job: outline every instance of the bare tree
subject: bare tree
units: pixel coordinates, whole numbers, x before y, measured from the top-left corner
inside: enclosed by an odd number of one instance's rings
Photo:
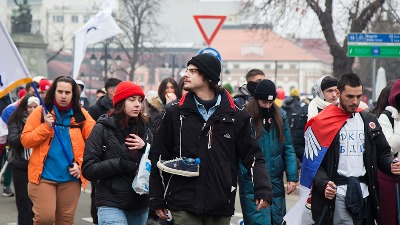
[[[51,49],[48,53],[52,52],[51,53],[50,57],[46,60],[46,63],[48,63],[55,59],[56,57],[62,53],[65,49],[66,42],[64,37],[66,36],[65,33],[65,25],[63,22],[62,26],[53,26],[54,31],[55,29],[55,34],[53,35],[55,42],[53,42],[53,47],[56,47],[56,49]],[[67,38],[67,40],[72,39],[72,36],[71,38]]]
[[[157,29],[159,25],[156,19],[156,16],[160,10],[161,4],[159,0],[122,0],[120,3],[121,15],[118,19],[121,28],[124,32],[123,37],[119,40],[121,48],[128,60],[130,65],[130,71],[125,71],[129,76],[130,81],[134,81],[134,73],[137,67],[143,64],[148,58],[142,57],[144,52],[149,53],[150,51],[146,48],[151,48],[158,43],[157,37],[158,35]]]
[[[347,72],[351,72],[354,61],[354,57],[347,57],[347,33],[352,32],[356,33],[365,31],[373,19],[376,12],[382,7],[386,0],[358,0],[354,1],[342,0],[326,0],[322,1],[316,0],[281,0],[277,1],[269,0],[249,0],[244,3],[243,10],[247,15],[252,15],[257,21],[264,20],[269,20],[273,25],[283,21],[287,22],[299,17],[298,23],[302,23],[301,19],[305,18],[297,15],[304,15],[311,11],[317,16],[321,30],[325,38],[330,49],[330,53],[333,57],[333,75],[337,76]]]
[[[74,34],[70,31],[76,31],[81,27],[76,23],[69,23],[65,21],[68,14],[64,12],[63,8],[60,13],[59,11],[56,16],[61,15],[64,21],[58,23],[47,21],[48,22],[46,34],[47,33],[51,35],[47,35],[47,40],[49,44],[47,49],[48,57],[46,62],[49,63],[57,58],[61,54],[71,48],[67,46],[73,46],[73,38]],[[52,16],[56,14],[51,14]]]
[[[400,18],[394,8],[397,8],[397,5],[387,2],[384,7],[383,7],[377,12],[376,19],[369,25],[375,33],[400,33]],[[387,81],[396,79],[399,77],[400,65],[400,58],[377,58],[376,63],[377,67],[383,67],[386,71],[386,77]],[[370,84],[372,83],[372,63],[373,58],[360,58],[358,67],[354,69],[356,73],[363,77],[363,82],[366,81],[365,83]]]

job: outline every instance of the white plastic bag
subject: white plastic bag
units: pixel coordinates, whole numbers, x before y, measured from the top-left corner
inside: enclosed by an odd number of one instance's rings
[[[147,144],[146,149],[140,160],[138,172],[134,179],[132,183],[132,187],[135,192],[141,195],[150,193],[149,192],[149,179],[151,167],[151,163],[149,159],[148,158],[150,150],[150,144]]]

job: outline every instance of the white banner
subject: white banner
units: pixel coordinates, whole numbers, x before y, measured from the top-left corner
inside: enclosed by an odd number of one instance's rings
[[[25,65],[21,57],[4,24],[0,20],[0,47],[1,51],[0,58],[0,97],[2,97],[17,87],[23,85],[32,81],[30,74]]]
[[[114,19],[111,14],[112,10],[111,5],[107,0],[103,3],[102,10],[93,17],[79,30],[75,33],[74,38],[74,53],[73,74],[73,78],[76,79],[78,75],[81,64],[85,55],[86,49],[88,45],[94,44],[109,38],[118,34],[122,32]]]

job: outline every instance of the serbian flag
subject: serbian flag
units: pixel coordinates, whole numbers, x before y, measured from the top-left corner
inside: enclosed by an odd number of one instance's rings
[[[309,196],[314,177],[322,161],[327,150],[335,137],[351,114],[339,108],[338,106],[331,104],[318,114],[307,122],[305,129],[305,147],[301,170],[300,183],[300,199],[289,211],[283,218],[289,225],[300,225],[302,221],[302,216],[307,199]],[[361,108],[356,111],[359,112]]]
[[[1,51],[0,58],[0,98],[17,87],[28,83],[32,81],[30,74],[25,65],[21,57],[4,24],[0,20],[0,47]]]

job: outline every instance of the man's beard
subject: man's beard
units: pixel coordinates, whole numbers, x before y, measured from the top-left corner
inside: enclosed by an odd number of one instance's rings
[[[182,86],[184,87],[182,88],[186,91],[190,91],[193,90],[189,87]]]
[[[357,110],[359,106],[359,104],[357,105],[344,105],[342,104],[342,100],[340,96],[339,100],[339,104],[343,110],[344,109],[346,112],[351,113],[355,113]],[[350,111],[351,106],[352,107],[355,109],[352,111]]]

